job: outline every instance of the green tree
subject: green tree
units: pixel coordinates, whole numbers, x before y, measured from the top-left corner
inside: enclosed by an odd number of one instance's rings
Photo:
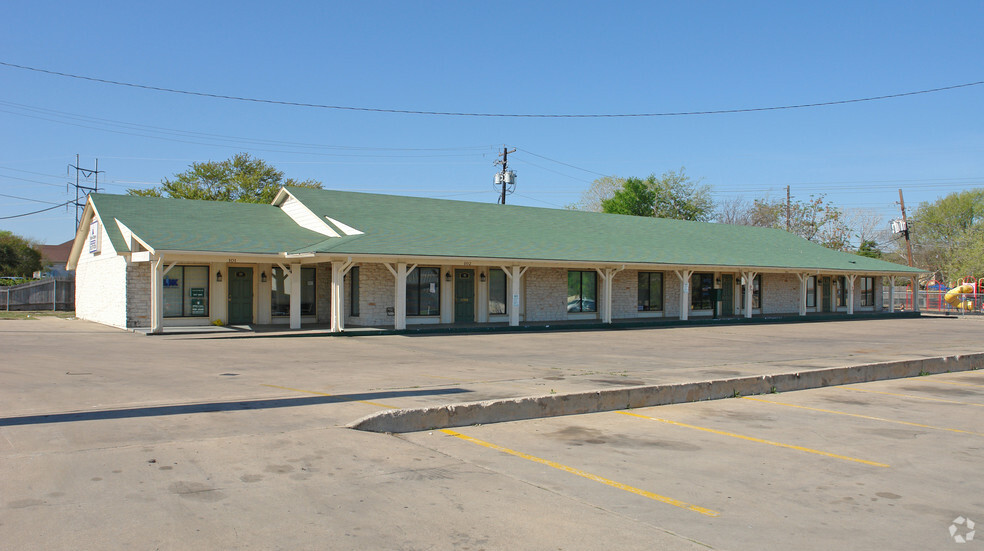
[[[789,206],[789,231],[806,239],[836,250],[846,250],[852,233],[843,220],[843,214],[841,210],[826,200],[824,194],[812,196],[806,201],[790,201]],[[779,229],[787,229],[787,204],[785,199],[772,199],[767,197],[756,199],[749,205],[741,201],[733,201],[725,204],[726,209],[717,214],[719,220],[726,219],[738,224]]]
[[[713,217],[714,203],[711,197],[709,186],[700,184],[700,180],[692,180],[681,167],[680,172],[668,171],[658,178],[654,173],[645,179],[629,178],[624,181],[620,189],[614,190],[611,197],[601,200],[602,212],[698,221],[708,221]]]
[[[607,213],[655,217],[654,204],[657,198],[656,192],[645,181],[635,178],[628,178],[623,184],[622,188],[615,191],[612,197],[601,201],[602,211]]]
[[[611,198],[615,192],[622,188],[627,179],[616,176],[604,176],[593,181],[589,188],[582,193],[580,199],[575,203],[567,205],[565,208],[572,210],[578,210],[596,212],[602,212],[602,201]]]
[[[36,244],[25,238],[15,235],[11,232],[0,230],[0,276],[9,277],[21,277],[28,278],[32,276],[34,272],[42,269],[42,256]]]
[[[984,225],[984,189],[973,189],[952,193],[933,202],[922,202],[909,219],[910,237],[912,242],[914,261],[917,265],[934,272],[938,280],[949,281],[969,274],[956,268],[968,260],[960,250],[974,244],[974,230]]]
[[[240,153],[230,159],[219,162],[213,161],[193,163],[189,169],[176,175],[171,179],[165,178],[160,186],[148,189],[127,189],[129,195],[257,203],[271,203],[282,186],[293,186],[322,188],[321,182],[310,180],[300,181],[285,177],[283,172],[246,153]]]
[[[878,259],[882,258],[883,254],[874,240],[863,240],[859,246],[857,252],[858,255]]]

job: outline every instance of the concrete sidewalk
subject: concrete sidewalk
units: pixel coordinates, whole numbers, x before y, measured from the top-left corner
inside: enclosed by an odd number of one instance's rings
[[[439,406],[461,402],[582,392],[634,386],[693,382],[804,371],[854,365],[984,352],[981,336],[984,326],[972,320],[949,318],[919,318],[755,325],[666,327],[610,331],[569,331],[553,333],[505,333],[446,335],[392,335],[361,339],[294,337],[272,338],[221,338],[222,334],[143,336],[77,320],[46,319],[25,321],[0,321],[0,346],[4,351],[0,417],[168,405],[202,405],[298,398],[360,403],[359,411],[334,407],[323,421],[341,426],[381,409]]]

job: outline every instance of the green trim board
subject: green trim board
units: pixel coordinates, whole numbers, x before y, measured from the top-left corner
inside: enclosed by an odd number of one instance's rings
[[[321,220],[332,219],[364,233],[331,238],[300,226],[276,205],[266,205],[94,194],[89,197],[104,224],[104,229],[118,252],[128,249],[115,220],[156,251],[207,252],[249,254],[400,257],[440,257],[514,261],[549,261],[573,264],[614,263],[674,266],[753,268],[781,270],[860,272],[914,276],[924,270],[828,249],[781,230],[543,208],[291,187],[285,189]]]

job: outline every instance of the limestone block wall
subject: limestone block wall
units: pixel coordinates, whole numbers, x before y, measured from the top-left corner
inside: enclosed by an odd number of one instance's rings
[[[127,292],[126,285],[127,275],[125,259],[117,255],[104,231],[100,231],[100,252],[96,254],[90,253],[87,245],[83,248],[76,270],[76,316],[83,319],[122,328],[127,327]]]
[[[567,270],[562,268],[530,268],[523,277],[525,281],[525,312],[527,321],[548,321],[568,319],[567,310]]]
[[[331,320],[331,263],[319,263],[315,265],[316,271],[315,279],[316,291],[316,310],[317,322],[320,324],[330,324]]]
[[[777,274],[763,273],[761,277],[761,298],[762,314],[795,314],[799,312],[799,294],[800,284],[798,278],[792,274]]]
[[[126,328],[140,328],[151,327],[151,275],[152,271],[150,262],[144,262],[126,266]]]
[[[393,326],[395,318],[387,315],[386,308],[394,308],[395,278],[384,265],[376,263],[359,264],[359,286],[360,290],[359,305],[359,317],[351,317],[351,309],[347,304],[345,309],[346,319],[346,324],[369,326]],[[350,292],[350,285],[345,290]]]

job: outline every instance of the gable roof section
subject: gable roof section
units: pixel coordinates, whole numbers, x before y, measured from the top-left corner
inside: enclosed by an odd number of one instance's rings
[[[327,239],[305,247],[299,247],[292,252],[518,259],[581,262],[603,262],[788,269],[920,273],[924,270],[828,249],[782,230],[553,209],[300,188],[288,188],[294,196],[320,217],[329,217],[359,228],[365,234],[339,239]]]
[[[443,257],[590,263],[611,263],[750,268],[811,271],[828,270],[855,272],[915,274],[923,270],[827,249],[781,230],[586,212],[304,188],[289,188],[290,193],[318,218],[346,233],[353,228],[359,233],[332,237],[301,227],[277,205],[204,201],[101,194],[90,194],[90,200],[114,249],[123,252],[130,250],[119,224],[131,231],[134,237],[154,250],[251,254],[310,254]]]
[[[140,240],[156,250],[211,252],[233,252],[243,254],[278,254],[302,246],[322,241],[325,236],[299,226],[279,208],[271,205],[100,194],[90,194],[90,198],[102,221],[104,230],[117,251],[128,251],[129,247],[117,223],[121,222]]]

